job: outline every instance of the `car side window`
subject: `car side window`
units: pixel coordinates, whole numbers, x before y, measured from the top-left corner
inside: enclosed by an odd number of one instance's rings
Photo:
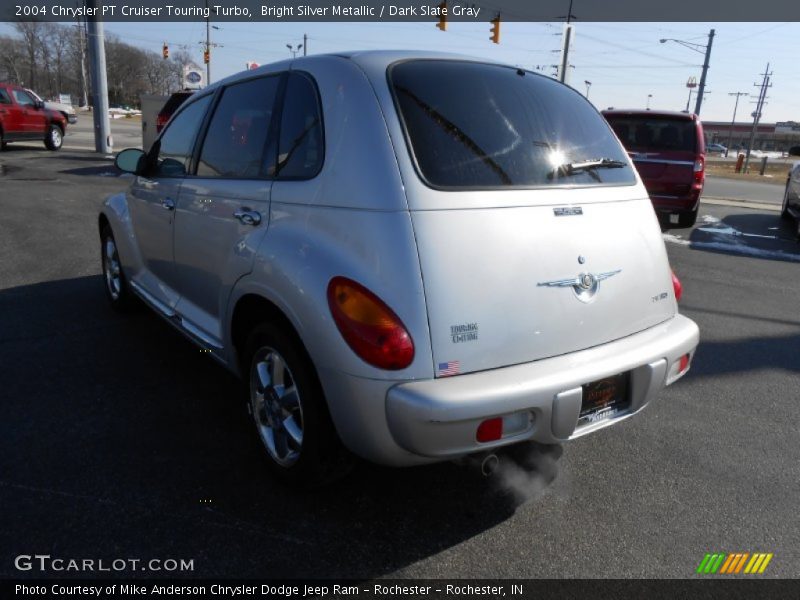
[[[206,177],[256,178],[271,175],[263,164],[274,164],[274,144],[271,152],[267,146],[270,142],[270,134],[275,102],[281,78],[280,74],[231,85],[225,88],[211,119],[198,161],[197,176]]]
[[[321,113],[316,86],[308,75],[293,71],[289,76],[281,121],[278,155],[277,176],[283,179],[309,179],[317,175],[322,167],[324,155],[324,139]]]
[[[34,99],[26,92],[21,90],[12,90],[12,94],[13,94],[16,101],[19,105],[34,105],[35,103]]]
[[[8,94],[5,89],[0,89],[0,104],[4,104],[9,105],[11,104],[11,100],[9,95]]]
[[[205,114],[209,106],[212,96],[208,95],[189,104],[175,117],[161,136],[154,148],[158,152],[149,175],[157,177],[182,177],[186,175],[193,151],[195,140]]]

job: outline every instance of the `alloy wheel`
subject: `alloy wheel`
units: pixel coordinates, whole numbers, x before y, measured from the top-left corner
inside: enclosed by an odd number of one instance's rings
[[[295,379],[282,356],[274,348],[264,347],[257,352],[252,363],[250,383],[251,409],[259,435],[271,458],[281,467],[291,467],[299,459],[303,441],[303,414],[301,400]]]

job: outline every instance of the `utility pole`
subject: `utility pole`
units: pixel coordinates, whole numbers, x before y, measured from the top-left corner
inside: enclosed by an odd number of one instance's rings
[[[726,148],[725,156],[727,157],[729,151],[732,144],[733,132],[738,106],[739,98],[742,96],[749,96],[749,93],[741,92],[728,93],[729,96],[736,96],[735,105],[733,115],[729,132],[728,142]]]
[[[709,40],[706,49],[705,56],[698,92],[695,109],[694,113],[699,116],[702,104],[706,81],[707,73],[709,66],[710,57],[713,41],[715,34],[715,30],[711,28],[709,35]]]
[[[769,62],[763,75],[762,84],[754,83],[754,87],[760,87],[759,97],[756,103],[756,109],[753,115],[753,123],[748,146],[744,166],[744,173],[748,172],[750,156],[754,142],[755,136],[765,102],[768,88],[772,86],[770,79],[772,74],[769,70]]]
[[[303,40],[303,56],[307,56],[307,34],[304,33]]]
[[[560,82],[566,83],[569,66],[569,53],[573,35],[573,26],[570,22],[574,16],[572,13],[573,0],[570,0],[568,12],[563,32],[562,46],[558,77]]]
[[[204,58],[206,63],[206,69],[207,73],[206,84],[207,86],[211,84],[211,69],[210,50],[211,46],[210,33],[210,21],[209,5],[208,0],[206,0],[205,5],[207,14],[209,15],[206,19],[206,38]]]
[[[100,16],[87,17],[88,37],[91,68],[92,90],[92,106],[95,140],[95,152],[107,154],[112,151],[113,142],[110,130],[108,108],[108,93],[103,24]],[[91,12],[97,15],[102,13],[99,0],[86,0],[87,8],[93,8]]]
[[[210,16],[208,0],[205,0],[206,11],[209,16],[206,19],[206,40],[198,43],[204,47],[204,61],[206,65],[206,86],[211,85],[211,48],[222,47],[222,44],[212,43],[211,40],[210,33],[211,29],[219,29],[219,27],[210,25]]]

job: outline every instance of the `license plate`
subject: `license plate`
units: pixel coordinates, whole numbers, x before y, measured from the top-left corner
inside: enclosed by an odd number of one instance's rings
[[[583,385],[583,393],[582,404],[578,422],[578,427],[614,417],[627,410],[630,404],[629,393],[629,373],[623,373]]]

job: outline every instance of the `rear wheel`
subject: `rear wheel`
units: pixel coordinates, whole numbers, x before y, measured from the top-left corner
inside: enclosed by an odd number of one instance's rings
[[[296,337],[274,323],[264,323],[255,328],[248,339],[246,357],[249,393],[249,408],[269,469],[282,480],[305,487],[314,487],[328,483],[345,475],[350,470],[351,462],[336,433],[328,411],[322,388],[310,359]]]
[[[679,228],[689,228],[695,225],[698,215],[699,207],[692,211],[679,214],[678,225]]]
[[[47,134],[44,141],[46,148],[52,151],[56,151],[61,149],[63,142],[63,131],[57,124],[51,124],[48,129]]]

